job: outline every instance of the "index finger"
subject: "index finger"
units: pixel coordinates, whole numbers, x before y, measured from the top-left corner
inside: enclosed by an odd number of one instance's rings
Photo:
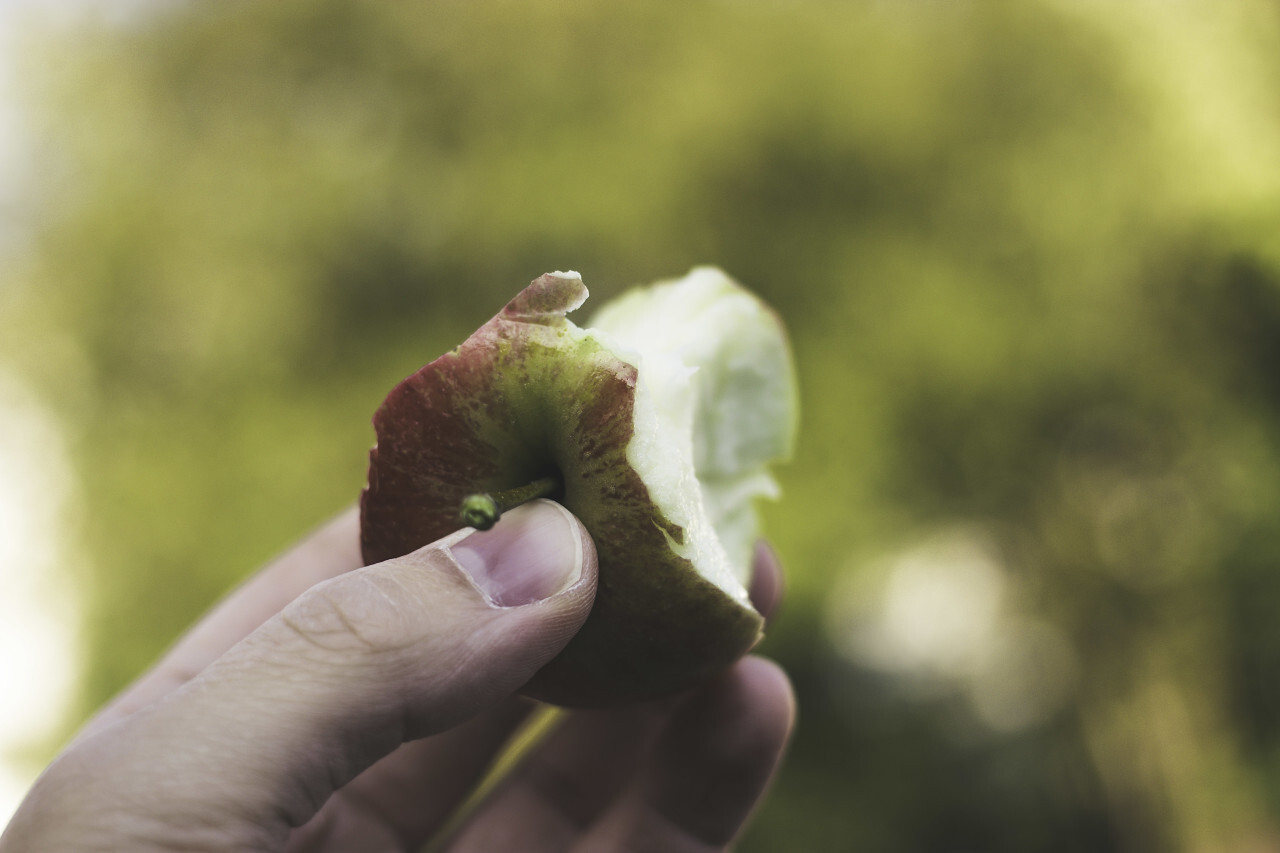
[[[124,690],[84,727],[78,736],[83,738],[148,705],[190,680],[237,643],[313,585],[361,566],[358,509],[351,507],[325,524],[230,593],[184,635],[153,668]]]

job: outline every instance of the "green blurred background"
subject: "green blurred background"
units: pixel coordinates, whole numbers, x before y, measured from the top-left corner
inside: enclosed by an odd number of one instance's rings
[[[1280,851],[1280,70],[1280,6],[1261,0],[946,2],[939,0],[706,0],[404,3],[226,0],[167,4],[118,22],[49,29],[25,51],[22,93],[39,142],[2,256],[0,357],[64,423],[82,509],[74,574],[85,592],[82,689],[72,725],[137,674],[223,591],[360,492],[375,406],[398,379],[461,340],[534,276],[552,269],[579,269],[598,303],[626,286],[716,263],[775,305],[792,333],[802,389],[802,440],[766,522],[790,575],[789,599],[763,650],[789,668],[800,700],[800,729],[774,793],[740,846],[742,851]]]

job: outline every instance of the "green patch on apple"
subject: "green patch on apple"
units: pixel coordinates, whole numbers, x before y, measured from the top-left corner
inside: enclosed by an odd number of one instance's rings
[[[377,438],[361,503],[361,546],[367,565],[409,553],[463,526],[487,527],[514,503],[542,495],[559,501],[580,519],[596,543],[600,584],[591,614],[571,643],[524,688],[527,695],[563,706],[600,706],[647,699],[680,691],[725,668],[759,642],[764,622],[748,599],[753,547],[759,532],[756,500],[778,496],[768,466],[789,456],[796,436],[797,393],[790,351],[782,325],[770,308],[719,270],[700,266],[683,278],[632,290],[604,306],[583,329],[565,317],[584,303],[589,293],[576,272],[554,272],[536,279],[459,347],[425,366],[393,389],[373,418]]]

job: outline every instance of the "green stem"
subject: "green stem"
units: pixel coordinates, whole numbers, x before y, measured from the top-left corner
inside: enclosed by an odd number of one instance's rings
[[[459,513],[459,518],[463,525],[473,527],[479,530],[487,530],[493,527],[504,512],[535,499],[549,497],[558,493],[563,485],[557,476],[547,476],[520,487],[489,493],[480,493],[469,495],[462,500]]]
[[[565,709],[544,705],[535,707],[518,731],[501,749],[481,780],[462,803],[453,812],[442,828],[437,831],[421,849],[421,853],[443,853],[463,827],[504,780],[508,779],[523,763],[569,716]]]

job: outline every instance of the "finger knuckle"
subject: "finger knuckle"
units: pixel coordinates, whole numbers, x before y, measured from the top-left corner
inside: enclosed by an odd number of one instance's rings
[[[326,654],[334,653],[383,656],[399,653],[416,642],[418,634],[402,602],[386,578],[364,573],[353,573],[318,585],[291,604],[282,614],[282,621],[288,630],[304,643]]]

